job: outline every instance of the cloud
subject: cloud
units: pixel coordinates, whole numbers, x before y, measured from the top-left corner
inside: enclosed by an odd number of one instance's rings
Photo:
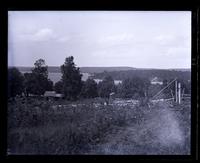
[[[62,38],[58,38],[57,41],[58,42],[63,43],[69,41],[71,39],[68,37],[60,37]]]
[[[111,43],[115,42],[113,43],[119,43],[132,40],[133,39],[133,35],[124,33],[122,34],[114,35],[104,36],[106,37],[101,37],[98,42],[101,43],[106,43],[113,42]]]
[[[42,41],[50,39],[55,37],[53,31],[51,29],[47,28],[39,30],[37,33],[36,32],[34,36],[33,34],[33,39],[37,41]]]
[[[171,47],[173,48],[169,48],[166,52],[165,55],[170,56],[174,56],[178,57],[185,56],[185,57],[189,55],[190,55],[190,49],[182,47]]]
[[[58,38],[57,37],[54,33],[52,29],[48,28],[42,28],[44,29],[40,29],[35,32],[30,34],[31,33],[27,34],[23,34],[19,37],[24,40],[37,41],[46,41],[54,39]]]
[[[178,36],[167,34],[169,35],[160,35],[155,37],[154,42],[159,45],[163,46],[172,47],[183,47],[188,46],[189,41],[188,43],[189,40],[190,42],[189,38],[182,36]]]

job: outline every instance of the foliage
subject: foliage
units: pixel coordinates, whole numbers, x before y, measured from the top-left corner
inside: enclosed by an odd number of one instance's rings
[[[26,95],[28,96],[30,94],[38,95],[42,95],[46,92],[44,91],[49,91],[53,90],[53,82],[49,79],[48,78],[48,70],[46,64],[45,66],[45,61],[43,59],[39,59],[34,63],[35,67],[32,71],[32,73],[26,73],[24,74],[25,80]]]
[[[122,85],[121,94],[123,98],[132,98],[137,99],[141,97],[146,97],[148,92],[148,88],[150,84],[151,83],[147,80],[149,79],[144,79],[137,77],[133,77],[135,78],[130,78],[123,80]]]
[[[93,78],[102,79],[109,74],[114,80],[123,80],[129,78],[136,77],[136,76],[141,78],[145,78],[149,79],[153,77],[157,77],[163,79],[163,80],[165,79],[169,80],[172,79],[177,78],[183,81],[190,80],[191,78],[191,71],[183,71],[167,70],[157,69],[159,70],[153,69],[149,69],[145,70],[139,69],[137,69],[135,70],[116,71],[109,72],[95,73]]]
[[[58,103],[28,97],[30,98],[18,98],[14,101],[9,101],[8,106],[8,148],[11,154],[83,154],[99,154],[109,154],[103,149],[108,148],[112,148],[111,155],[119,149],[118,153],[123,152],[126,154],[133,154],[138,153],[143,154],[151,152],[162,154],[182,153],[187,154],[190,150],[190,130],[191,126],[190,111],[190,102],[184,102],[182,105],[174,106],[174,115],[177,119],[183,132],[184,140],[186,140],[185,145],[177,146],[176,144],[172,147],[174,148],[168,147],[163,148],[162,144],[154,143],[159,141],[155,130],[159,131],[163,129],[162,127],[167,127],[172,123],[162,117],[168,112],[172,112],[168,105],[161,103],[154,106],[150,109],[147,107],[136,106],[132,109],[129,105],[125,107],[117,105],[104,105],[94,106],[101,101],[97,98],[93,99],[81,100],[69,103],[64,100]],[[103,146],[108,139],[106,137],[110,135],[109,144],[115,143],[115,150],[111,147]],[[130,148],[129,151],[120,151],[126,148],[128,143]],[[116,136],[121,136],[121,139],[115,140]],[[129,128],[131,132],[127,133],[126,128]],[[99,146],[104,147],[99,151]],[[167,113],[166,117],[169,118]]]
[[[17,95],[21,95],[24,89],[24,85],[23,84],[24,78],[22,74],[21,74],[17,68],[9,68],[8,71],[8,97],[15,97]]]
[[[150,85],[148,89],[148,96],[151,97],[155,96],[163,87],[161,85],[157,84],[155,85]],[[160,96],[159,95],[159,97],[160,97]]]
[[[86,80],[87,81],[83,83],[83,86],[81,92],[81,96],[85,98],[94,98],[98,96],[97,84],[93,79],[89,78]]]
[[[43,76],[44,78],[48,78],[48,67],[49,66],[45,65],[45,60],[41,59],[40,59],[36,60],[36,62],[34,64],[35,67],[32,71],[32,73],[36,73],[35,74]]]
[[[26,154],[83,154],[89,152],[93,150],[93,146],[103,141],[105,134],[113,129],[117,126],[122,126],[128,123],[135,115],[134,115],[135,111],[127,107],[125,108],[120,107],[118,108],[110,106],[106,106],[102,105],[95,107],[93,103],[99,101],[95,99],[90,100],[78,101],[73,103],[62,105],[61,107],[57,106],[55,108],[55,103],[53,103],[28,97],[30,98],[24,99],[19,98],[15,101],[9,102],[8,111],[8,147],[11,153]],[[127,112],[134,112],[134,113],[130,114]]]
[[[161,87],[161,89],[165,87],[167,84],[168,83],[176,78],[177,78],[180,83],[181,81],[182,88],[184,89],[184,93],[189,94],[191,93],[191,71],[184,71],[166,70],[157,70],[151,69],[147,70],[138,69],[134,70],[116,71],[109,72],[95,73],[93,77],[93,78],[102,79],[106,76],[109,75],[115,80],[122,80],[134,78],[140,78],[144,79],[149,80],[155,77],[159,78],[159,79],[163,80],[163,84]],[[170,87],[163,92],[163,95],[167,97],[165,98],[171,97],[171,90],[174,95],[174,89],[175,87],[174,82]],[[157,88],[161,86],[157,85],[156,86],[152,86],[150,92],[151,95],[147,95],[151,97]],[[118,94],[119,96],[122,89],[122,88],[119,84],[117,89],[118,91],[117,95]],[[153,91],[152,93],[152,89],[154,89]]]
[[[71,100],[77,99],[77,98],[81,91],[82,86],[82,82],[81,80],[82,74],[80,72],[79,68],[77,68],[74,62],[74,60],[73,56],[69,56],[71,57],[66,58],[64,63],[61,67],[62,76],[63,88],[63,92],[66,98],[66,99]]]
[[[109,98],[110,93],[114,91],[115,91],[115,87],[113,78],[110,76],[106,76],[103,80],[103,81],[98,84],[98,88],[99,96],[105,98]]]
[[[57,81],[59,82],[56,82],[54,86],[54,91],[55,89],[56,93],[62,93],[63,91],[63,82],[61,81]]]

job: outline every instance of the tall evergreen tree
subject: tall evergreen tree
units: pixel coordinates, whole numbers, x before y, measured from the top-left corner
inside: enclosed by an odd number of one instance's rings
[[[65,96],[68,100],[76,100],[81,91],[82,85],[82,80],[81,82],[82,74],[80,72],[79,68],[75,65],[73,56],[71,56],[66,58],[64,63],[61,67],[62,76],[63,88],[63,92]]]
[[[41,59],[38,59],[34,64],[35,66],[33,70],[32,68],[32,73],[26,73],[24,74],[25,78],[26,95],[28,96],[29,93],[37,95],[42,95],[46,92],[44,91],[49,91],[53,90],[53,82],[49,79],[48,78],[48,67],[45,63],[45,60]]]

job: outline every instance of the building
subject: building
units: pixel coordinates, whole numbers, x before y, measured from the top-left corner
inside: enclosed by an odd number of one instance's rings
[[[51,98],[57,99],[58,98],[62,98],[65,96],[63,94],[59,94],[54,91],[45,91],[44,96],[45,97],[48,99]]]
[[[156,85],[156,84],[163,85],[163,81],[157,77],[155,77],[151,79],[151,84]]]

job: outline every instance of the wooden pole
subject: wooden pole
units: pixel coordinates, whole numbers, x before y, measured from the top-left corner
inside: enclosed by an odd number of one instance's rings
[[[172,98],[174,99],[174,95],[173,94],[172,89],[170,89]]]
[[[177,99],[177,79],[175,82],[175,102],[179,101]]]
[[[182,93],[182,97],[183,99],[185,89],[184,87]]]
[[[178,83],[178,102],[180,105],[181,101],[181,83]]]

